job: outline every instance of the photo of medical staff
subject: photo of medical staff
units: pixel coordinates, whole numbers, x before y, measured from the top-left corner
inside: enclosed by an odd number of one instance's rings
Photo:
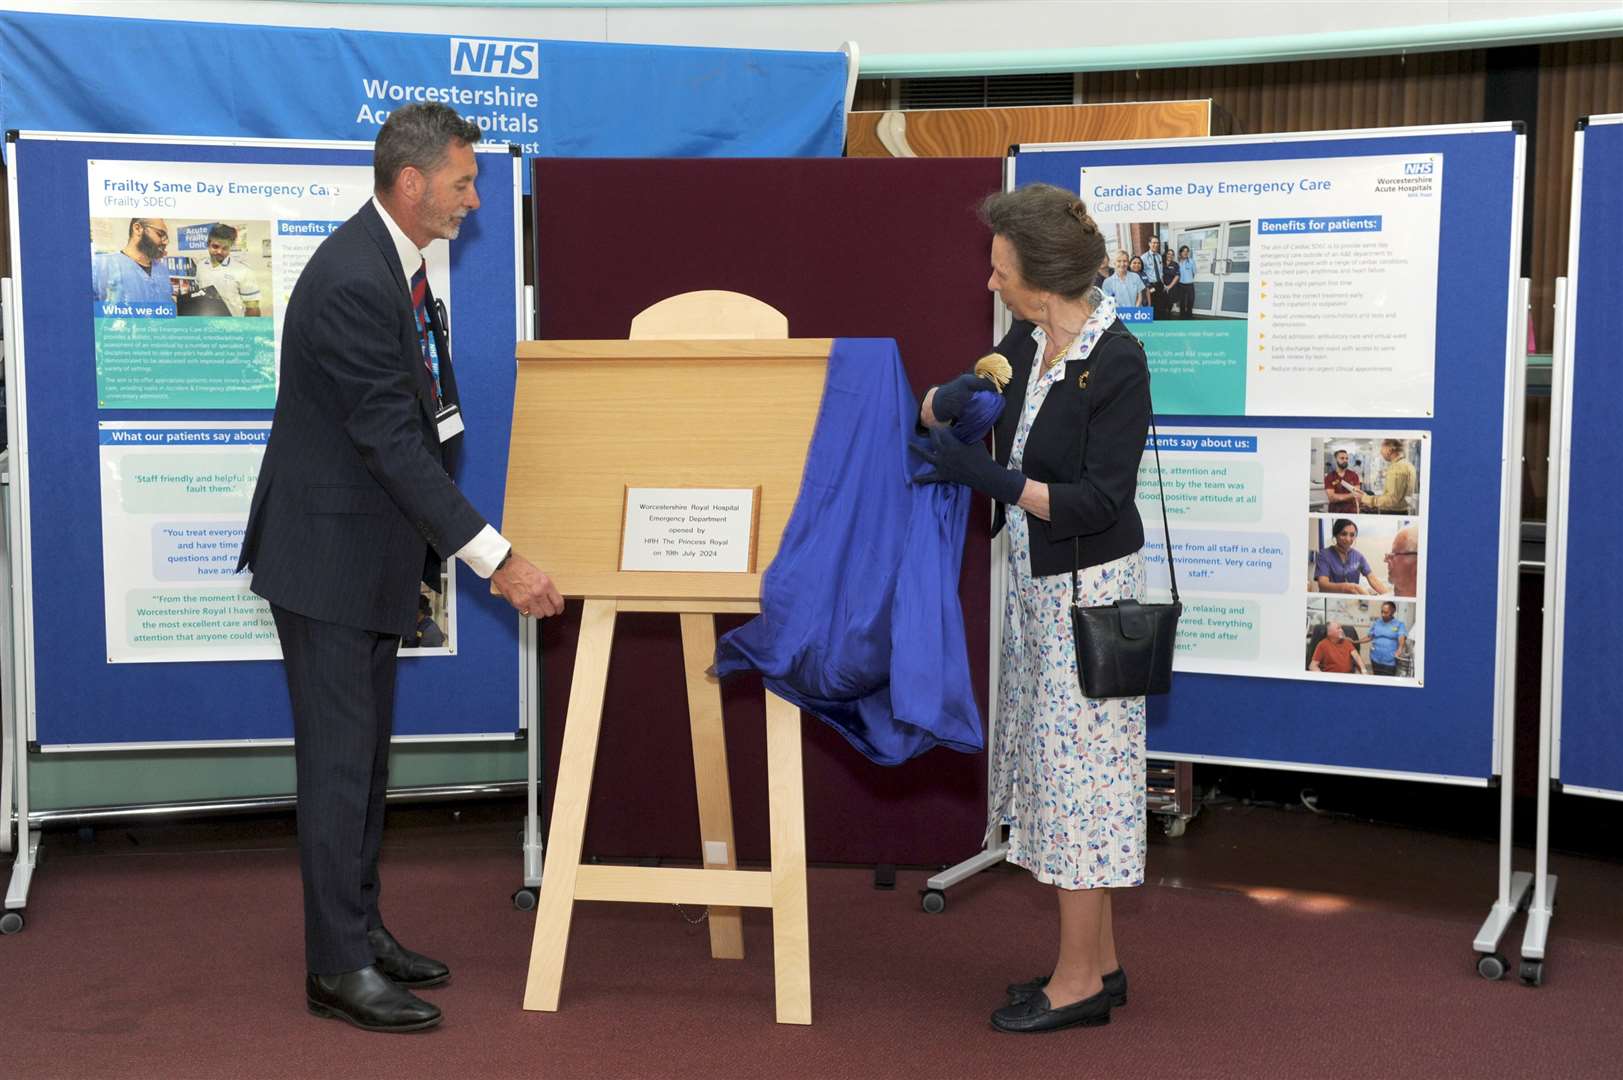
[[[91,218],[93,300],[103,302],[174,304],[178,316],[254,317],[271,316],[269,249],[272,223],[265,221],[206,222],[157,218]]]
[[[454,588],[437,589],[425,584],[419,586],[418,611],[412,632],[401,636],[399,648],[403,650],[420,650],[419,655],[426,655],[428,650],[453,652],[452,642],[451,607],[454,596]],[[442,560],[440,570],[440,583],[450,580],[450,563]]]
[[[1333,514],[1374,514],[1419,517],[1421,512],[1421,474],[1427,446],[1427,439],[1359,436],[1346,437],[1328,436],[1311,440],[1308,483],[1308,510]]]
[[[1112,262],[1119,262],[1121,253],[1128,255],[1126,268],[1112,268],[1119,279],[1114,288],[1124,294],[1131,288],[1126,274],[1136,274],[1144,284],[1143,299],[1152,310],[1154,320],[1211,318],[1246,319],[1249,311],[1251,224],[1250,220],[1210,222],[1148,222],[1117,225],[1107,231],[1107,247],[1115,254]],[[1109,275],[1099,285],[1112,295]]]
[[[93,303],[128,305],[174,304],[177,285],[172,279],[168,258],[172,236],[168,222],[163,217],[145,218],[91,218],[91,287]]]
[[[1307,567],[1309,592],[1366,596],[1387,595],[1410,599],[1418,595],[1420,523],[1417,519],[1390,517],[1310,515],[1308,523]]]
[[[1307,671],[1346,675],[1362,675],[1384,679],[1414,679],[1419,646],[1418,607],[1413,601],[1324,596],[1308,600],[1306,615],[1305,663]]]
[[[1123,248],[1113,255],[1113,272],[1107,276],[1099,286],[1105,294],[1115,300],[1118,309],[1149,306],[1147,302],[1148,294],[1146,281],[1140,273],[1131,269],[1132,263],[1136,260]]]

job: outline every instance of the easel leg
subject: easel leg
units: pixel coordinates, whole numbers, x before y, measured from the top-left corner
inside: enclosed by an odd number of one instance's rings
[[[728,769],[719,681],[705,671],[713,663],[715,650],[714,615],[707,613],[685,613],[680,616],[703,858],[705,869],[737,869]],[[712,957],[741,960],[744,956],[740,908],[714,905],[708,910]]]
[[[804,807],[800,709],[768,691],[766,701],[769,814],[771,841],[774,959],[778,1023],[811,1024],[808,905],[806,882]]]
[[[616,616],[614,600],[588,600],[584,605],[556,786],[546,860],[539,899],[524,1001],[525,1010],[557,1011],[601,720]]]

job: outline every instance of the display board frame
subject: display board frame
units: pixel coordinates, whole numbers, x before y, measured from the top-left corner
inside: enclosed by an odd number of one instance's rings
[[[1598,238],[1615,237],[1623,226],[1623,113],[1580,118],[1575,129],[1567,275],[1564,290],[1558,281],[1555,348],[1552,360],[1552,398],[1550,484],[1546,531],[1545,605],[1541,715],[1547,730],[1541,747],[1550,777],[1564,794],[1623,801],[1623,746],[1610,710],[1595,705],[1617,688],[1603,676],[1614,668],[1601,654],[1607,634],[1597,623],[1607,609],[1604,584],[1580,598],[1570,595],[1573,553],[1595,551],[1595,543],[1615,543],[1615,526],[1609,527],[1601,490],[1592,487],[1596,465],[1583,457],[1599,445],[1608,409],[1620,387],[1613,351],[1623,327],[1623,310],[1603,291],[1607,277],[1594,269],[1583,273],[1583,238],[1586,232]]]
[[[8,315],[14,328],[7,355],[14,514],[11,529],[17,620],[15,655],[18,726],[31,751],[59,752],[290,745],[292,732],[279,665],[257,661],[218,661],[155,672],[151,664],[78,665],[77,682],[89,688],[82,705],[65,710],[61,664],[40,654],[39,639],[51,638],[47,652],[60,648],[60,627],[35,625],[51,607],[83,603],[86,592],[101,604],[102,578],[99,567],[67,595],[49,550],[37,551],[36,492],[62,485],[60,454],[32,454],[31,419],[61,430],[64,414],[93,433],[102,415],[93,397],[78,402],[52,396],[52,387],[29,388],[27,355],[29,331],[49,342],[43,322],[56,314],[47,289],[63,287],[39,247],[38,238],[65,215],[89,213],[84,200],[59,190],[53,200],[68,209],[41,207],[31,186],[30,166],[43,175],[99,154],[137,160],[296,164],[370,165],[372,144],[340,141],[188,137],[29,131],[6,133],[14,308]],[[451,327],[464,399],[477,399],[469,415],[490,417],[476,435],[471,423],[458,481],[498,528],[506,470],[505,444],[512,397],[512,347],[522,335],[524,311],[521,160],[507,145],[476,146],[482,166],[479,183],[484,208],[452,250],[450,275],[480,274],[453,293]],[[399,742],[514,740],[533,728],[535,697],[525,684],[527,637],[514,615],[467,571],[460,586],[459,639],[454,653],[402,663],[395,738]],[[163,717],[125,739],[101,706],[111,696],[156,703]],[[199,410],[198,420],[269,419],[270,410]],[[100,520],[87,515],[72,524],[100,544]],[[173,414],[123,411],[119,419],[168,418]],[[193,684],[192,691],[158,693],[165,683]],[[80,476],[82,503],[93,507],[97,500]],[[205,712],[223,699],[238,703],[234,711]],[[129,681],[115,692],[104,685],[108,679]],[[71,308],[77,314],[82,288],[75,288]],[[65,729],[58,719],[70,710],[74,716]]]

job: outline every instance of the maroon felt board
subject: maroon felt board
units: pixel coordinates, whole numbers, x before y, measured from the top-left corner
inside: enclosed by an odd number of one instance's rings
[[[533,162],[536,337],[543,339],[626,338],[633,315],[664,297],[701,288],[731,290],[761,298],[786,314],[793,337],[895,337],[915,393],[969,368],[991,346],[992,300],[987,288],[989,237],[975,215],[980,198],[1002,187],[1002,159],[833,160],[829,159],[541,159]],[[618,620],[585,845],[587,856],[697,859],[701,853],[677,618],[669,615],[628,615]],[[897,768],[874,766],[822,722],[807,716],[804,725],[807,850],[811,861],[946,865],[978,850],[985,825],[986,757],[938,749]],[[768,858],[763,700],[759,678],[739,675],[723,683],[737,847],[745,861]],[[573,667],[579,604],[542,624],[546,799],[550,799]],[[988,507],[978,499],[971,511],[961,584],[971,668],[985,717],[988,649]],[[743,621],[722,619],[721,631]]]

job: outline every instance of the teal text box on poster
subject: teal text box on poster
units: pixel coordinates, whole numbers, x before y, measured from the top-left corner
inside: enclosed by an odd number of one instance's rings
[[[1181,415],[1244,415],[1246,402],[1246,361],[1248,321],[1244,319],[1200,319],[1192,320],[1163,320],[1132,324],[1131,330],[1145,345],[1151,375],[1154,406],[1158,413]]]
[[[95,318],[95,345],[98,406],[103,409],[271,409],[275,403],[275,366],[274,325],[269,318],[176,317],[168,318]]]

